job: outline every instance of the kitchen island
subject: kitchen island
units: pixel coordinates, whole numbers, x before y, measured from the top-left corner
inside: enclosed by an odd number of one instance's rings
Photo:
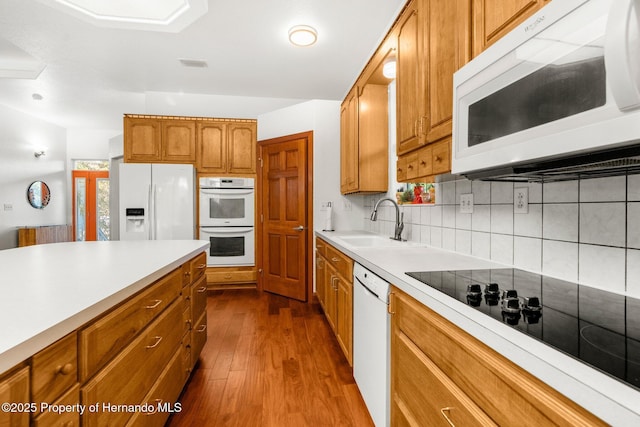
[[[31,372],[29,396],[34,407],[13,409],[28,413],[33,417],[48,415],[41,404],[54,402],[39,398],[40,387],[44,396],[60,397],[62,404],[69,400],[78,405],[78,387],[81,393],[80,403],[113,404],[139,404],[154,390],[163,392],[164,380],[186,379],[184,366],[189,370],[192,366],[180,344],[182,339],[185,348],[190,348],[194,339],[190,334],[192,301],[203,286],[207,242],[195,240],[180,241],[74,242],[40,245],[0,251],[0,380],[10,374],[22,379],[22,372]],[[125,383],[141,375],[140,382],[148,382],[147,388],[120,394],[119,378],[125,370]],[[83,416],[83,425],[99,424],[97,409],[92,415]],[[93,396],[104,397],[104,401],[88,402]],[[120,410],[121,419],[125,420],[131,415]],[[189,324],[189,328],[183,326],[183,319]],[[139,400],[126,401],[129,396]],[[206,323],[201,329],[206,335]],[[143,369],[131,363],[139,363]]]
[[[616,426],[640,425],[640,390],[600,371],[537,339],[531,337],[504,322],[486,315],[467,302],[462,302],[405,274],[409,272],[450,271],[512,268],[497,263],[412,242],[382,244],[371,238],[372,245],[361,244],[358,236],[375,235],[357,231],[344,232],[316,232],[316,236],[320,237],[357,262],[364,266],[477,340],[504,357],[609,424]]]

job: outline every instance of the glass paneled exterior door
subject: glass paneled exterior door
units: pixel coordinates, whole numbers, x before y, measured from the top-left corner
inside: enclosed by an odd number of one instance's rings
[[[110,240],[109,213],[109,171],[74,170],[72,173],[73,185],[73,212],[74,234],[76,241]]]

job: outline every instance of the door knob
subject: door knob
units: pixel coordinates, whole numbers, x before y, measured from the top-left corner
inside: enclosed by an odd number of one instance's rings
[[[305,228],[305,227],[301,225],[297,227],[293,227],[293,230],[299,231],[303,231]]]

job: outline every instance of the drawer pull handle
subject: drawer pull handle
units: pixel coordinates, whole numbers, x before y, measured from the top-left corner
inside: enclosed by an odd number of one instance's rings
[[[199,293],[203,293],[207,290],[206,286],[203,286],[197,289],[198,294]]]
[[[197,267],[197,269],[204,269],[206,268],[206,264],[199,264]]]
[[[201,333],[205,331],[207,327],[207,326],[208,325],[205,324],[201,325],[198,329],[197,327],[196,332]]]
[[[155,348],[159,345],[163,338],[162,336],[156,336],[154,337],[156,341],[153,345],[148,345],[147,344],[146,349],[151,349]]]
[[[231,274],[227,274],[223,277],[226,279],[232,279],[232,275]]]
[[[339,258],[335,257],[334,256],[331,260],[333,261],[331,262],[339,262],[340,260]]]
[[[455,427],[455,425],[450,419],[448,416],[448,413],[455,408],[449,407],[445,407],[441,409],[441,412],[443,416],[451,427]]]
[[[154,309],[158,307],[162,302],[162,300],[154,300],[154,304],[145,306],[146,309]]]
[[[55,370],[56,374],[67,375],[73,372],[73,364],[69,363],[65,363],[67,364],[56,366]]]

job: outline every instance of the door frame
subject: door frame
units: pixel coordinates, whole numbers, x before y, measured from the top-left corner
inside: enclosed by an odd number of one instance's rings
[[[305,260],[306,266],[306,303],[311,303],[313,299],[313,263],[314,249],[313,203],[313,130],[304,132],[258,141],[257,159],[258,171],[257,175],[256,192],[257,195],[263,194],[262,170],[263,164],[263,148],[268,145],[285,142],[298,139],[305,139],[307,146],[307,175],[305,179],[307,199],[306,210],[306,221],[307,227],[305,231],[307,239]],[[263,291],[264,266],[263,253],[264,246],[262,238],[258,238],[256,250],[256,265],[258,269],[258,281],[257,286],[259,291]],[[262,236],[264,212],[262,204],[262,198],[258,196],[255,198],[256,208],[256,236]]]

